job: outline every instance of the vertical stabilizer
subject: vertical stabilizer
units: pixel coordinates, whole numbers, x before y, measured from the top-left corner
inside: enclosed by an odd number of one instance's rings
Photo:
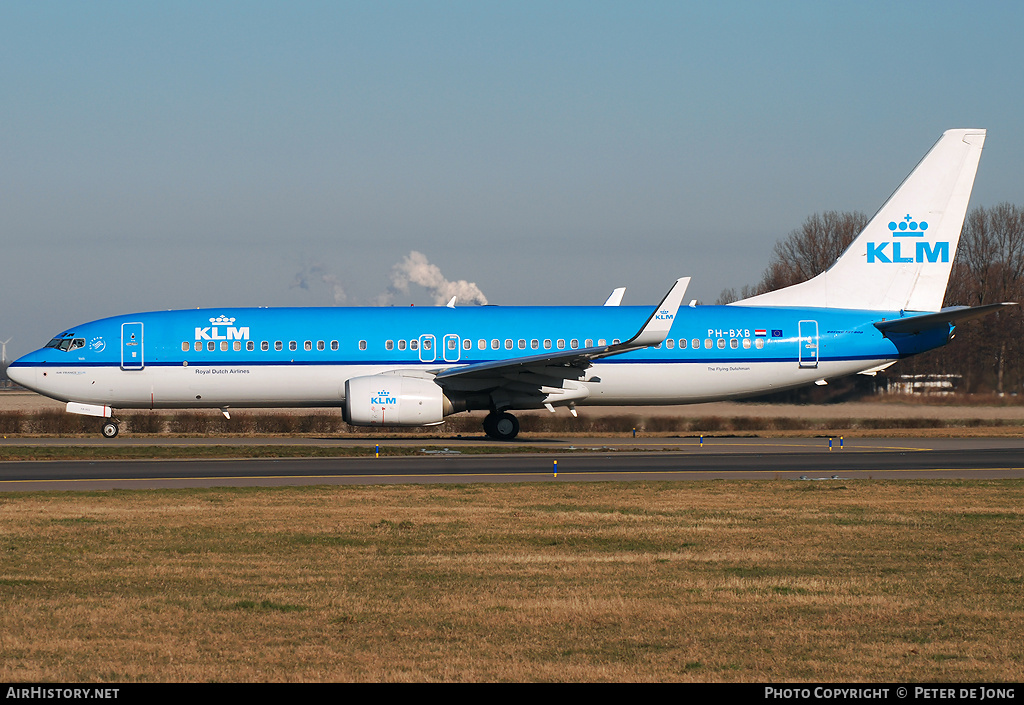
[[[827,271],[805,282],[740,301],[733,305],[754,306],[797,306],[880,310],[937,311],[941,308],[964,220],[986,134],[984,129],[956,129],[946,131],[847,249]]]

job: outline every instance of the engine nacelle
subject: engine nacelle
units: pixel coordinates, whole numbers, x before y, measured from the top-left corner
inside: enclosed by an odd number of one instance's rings
[[[380,374],[353,378],[346,381],[345,392],[344,419],[347,423],[358,426],[382,425],[393,426],[421,426],[441,423],[444,416],[452,410],[440,387],[429,379]]]

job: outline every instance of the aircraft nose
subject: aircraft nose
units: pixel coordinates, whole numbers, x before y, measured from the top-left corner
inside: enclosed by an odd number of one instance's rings
[[[9,379],[23,387],[31,389],[35,388],[36,370],[34,366],[18,366],[19,361],[15,361],[7,368],[6,373]]]

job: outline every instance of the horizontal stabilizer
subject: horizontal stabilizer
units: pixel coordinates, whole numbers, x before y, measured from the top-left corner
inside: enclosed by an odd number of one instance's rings
[[[893,334],[898,335],[915,335],[945,325],[955,325],[961,322],[983,317],[996,312],[1004,307],[1016,305],[1013,301],[974,307],[951,307],[932,313],[875,322],[874,326],[885,335]]]

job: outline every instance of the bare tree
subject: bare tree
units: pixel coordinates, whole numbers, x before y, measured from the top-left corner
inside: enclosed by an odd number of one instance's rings
[[[1024,302],[1024,209],[1008,202],[989,208],[977,207],[966,218],[946,294],[945,305],[981,305],[1006,301]],[[952,345],[904,361],[899,365],[901,373],[953,373],[963,375],[965,390],[971,392],[1021,390],[1024,383],[1024,312],[1021,307],[1012,307],[993,316],[959,325]],[[772,258],[754,294],[764,293],[804,281],[826,270],[866,226],[869,219],[862,213],[828,211],[808,217],[802,225],[776,244]],[[733,288],[722,292],[719,302],[727,303],[746,296],[746,291],[738,296]]]
[[[1024,210],[1012,204],[1003,203],[990,208],[978,207],[969,213],[963,229],[946,298],[945,305],[980,305],[1009,301],[1024,301]],[[1018,306],[989,318],[958,326],[956,334],[959,343],[939,358],[950,370],[959,367],[971,392],[989,388],[1002,395],[1007,388],[1019,388],[1024,380],[1021,339],[1024,334],[1024,319]]]
[[[727,288],[722,291],[714,305],[726,305],[742,299],[751,297],[759,293],[757,290],[749,285],[745,285],[738,291],[732,287]]]
[[[778,289],[807,280],[826,270],[849,246],[852,241],[866,226],[868,219],[862,212],[827,211],[821,214],[814,214],[808,217],[801,226],[775,245],[772,258],[756,290],[758,294]]]

